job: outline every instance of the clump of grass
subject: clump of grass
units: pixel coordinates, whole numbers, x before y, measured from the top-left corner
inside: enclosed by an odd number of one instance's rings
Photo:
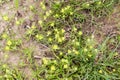
[[[83,1],[81,0],[72,0],[68,1],[56,1],[50,2],[49,8],[46,6],[44,1],[42,1],[39,5],[42,11],[41,13],[38,9],[32,5],[31,4],[29,8],[30,10],[33,14],[38,14],[38,17],[40,17],[37,22],[33,22],[26,30],[25,40],[26,38],[28,41],[31,39],[48,47],[49,47],[50,51],[52,54],[52,59],[50,59],[46,57],[42,58],[42,64],[38,65],[34,63],[34,59],[32,47],[24,48],[24,49],[18,46],[22,45],[22,39],[18,39],[16,40],[12,38],[7,33],[3,33],[1,37],[1,39],[5,40],[6,45],[4,50],[8,52],[17,50],[21,52],[25,57],[30,66],[33,70],[33,75],[35,79],[40,80],[71,80],[75,79],[76,80],[80,80],[84,79],[89,80],[97,80],[120,79],[119,75],[120,73],[119,63],[120,61],[118,56],[118,52],[114,49],[113,51],[109,50],[110,51],[106,50],[109,49],[107,45],[107,44],[110,39],[108,36],[103,42],[103,43],[98,45],[96,40],[95,42],[95,40],[94,35],[90,36],[86,36],[82,30],[85,24],[89,22],[88,28],[90,24],[91,25],[94,26],[95,19],[101,17],[108,16],[110,13],[116,2],[112,0],[104,0],[106,1],[98,0]],[[1,67],[3,76],[0,76],[2,78],[9,79],[13,80],[13,78],[17,79],[24,80],[22,74],[19,73],[19,70],[12,70],[9,68],[5,68],[5,72],[3,69],[5,67]],[[19,0],[14,0],[15,6],[18,10],[19,4]],[[19,26],[23,23],[22,22],[18,20],[14,23],[18,26]],[[7,16],[3,16],[4,21],[7,21],[9,24],[9,19]],[[117,39],[119,40],[119,35]],[[6,73],[10,72],[10,74]],[[8,78],[8,76],[12,77]]]
[[[75,79],[77,80],[82,79],[98,79],[96,80],[105,79],[119,79],[119,67],[118,69],[119,63],[119,58],[113,59],[119,54],[116,52],[111,52],[108,54],[105,50],[103,53],[99,53],[103,50],[102,48],[106,47],[106,45],[102,46],[99,48],[98,49],[93,46],[95,44],[92,38],[89,38],[85,41],[86,45],[84,47],[80,48],[80,45],[78,50],[72,49],[73,50],[68,50],[68,51],[65,56],[64,53],[65,52],[60,52],[59,59],[54,59],[50,60],[46,58],[43,58],[43,62],[42,66],[36,66],[38,67],[36,71],[38,72],[37,77],[38,80],[39,78],[46,79],[59,79],[57,80],[64,79],[72,80]],[[102,44],[107,44],[106,42]],[[40,75],[42,76],[39,76]]]
[[[110,11],[109,8],[110,10],[109,5],[111,8],[113,4],[114,6],[114,2],[110,1],[105,2],[99,1],[94,1],[81,3],[78,1],[77,3],[79,4],[80,3],[81,5],[77,7],[73,7],[76,6],[72,2],[68,4],[69,5],[64,5],[64,2],[56,2],[53,4],[51,9],[52,13],[49,13],[43,16],[43,20],[39,22],[42,27],[42,32],[43,37],[40,39],[46,39],[48,40],[44,40],[47,45],[52,45],[51,50],[56,54],[55,56],[56,58],[52,60],[49,60],[45,58],[43,58],[43,64],[42,66],[37,68],[37,70],[38,74],[35,76],[39,77],[37,79],[41,78],[44,79],[59,79],[57,80],[64,79],[72,80],[74,79],[78,80],[79,79],[98,79],[96,80],[105,79],[118,79],[119,77],[118,72],[119,74],[119,69],[113,64],[115,60],[114,57],[115,57],[114,52],[110,52],[109,56],[107,51],[106,53],[106,39],[100,47],[96,48],[95,47],[95,42],[92,35],[92,38],[87,38],[89,39],[85,40],[86,39],[82,34],[82,27],[79,27],[79,28],[74,24],[79,24],[79,23],[83,24],[84,20],[86,23],[87,17],[85,16],[90,14],[93,17],[98,16],[102,17],[102,16],[110,14],[107,12]],[[65,36],[64,36],[67,31],[65,30],[66,26],[72,30],[68,31],[69,35],[69,40],[66,40]],[[49,20],[47,19],[52,17],[48,15],[52,15],[54,16],[53,21],[47,21]],[[87,11],[87,13],[83,14],[78,14],[81,12],[85,12],[83,11]],[[48,31],[47,33],[43,31],[43,30]],[[46,34],[47,35],[48,33],[48,36],[44,36]],[[62,41],[62,37],[64,38]],[[103,11],[108,10],[105,12]],[[46,41],[49,40],[50,38],[50,41]],[[40,40],[39,40],[40,42],[42,41]]]
[[[1,72],[0,70],[0,79],[3,80],[11,80],[18,79],[23,80],[24,79],[23,76],[20,71],[16,69],[12,69],[6,64],[0,64],[1,67],[0,68]]]

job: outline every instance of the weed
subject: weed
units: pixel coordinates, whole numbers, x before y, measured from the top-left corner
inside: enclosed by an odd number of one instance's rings
[[[31,20],[29,25],[26,24],[25,26],[29,26],[25,30],[25,36],[21,38],[15,39],[12,33],[8,33],[11,31],[9,30],[4,31],[0,36],[0,39],[4,41],[5,42],[3,50],[5,53],[18,51],[22,54],[25,61],[19,64],[23,67],[27,65],[24,64],[26,64],[31,68],[33,72],[30,73],[32,73],[31,80],[33,78],[37,80],[116,80],[120,79],[120,67],[119,69],[120,64],[119,53],[118,55],[117,49],[119,46],[120,39],[119,34],[116,38],[116,45],[114,40],[113,39],[112,41],[110,36],[106,37],[101,44],[98,44],[93,34],[90,36],[86,35],[83,31],[84,26],[85,27],[93,27],[97,24],[96,19],[103,18],[110,15],[111,14],[114,7],[119,1],[115,0],[87,0],[89,1],[83,0],[75,0],[63,1],[65,0],[59,1],[49,1],[48,6],[44,5],[47,4],[44,0],[38,4],[39,7],[36,7],[36,5],[31,5],[28,7],[28,11],[30,11],[33,15],[37,15],[38,19],[34,21],[35,20]],[[22,44],[26,41],[30,41],[30,40],[39,44],[43,44],[45,47],[49,48],[51,58],[49,58],[45,57],[41,58],[42,61],[41,65],[36,64],[35,61],[34,54],[34,50],[36,47],[35,45],[34,48],[30,46],[26,47],[23,47]],[[17,68],[12,69],[6,64],[1,62],[0,65],[0,76],[0,80],[12,80],[17,79],[22,80],[27,79],[26,76],[22,75],[22,72]],[[9,15],[5,15],[1,17],[3,18],[3,20],[8,23],[7,28],[10,29],[9,24],[10,24],[12,19],[7,16]],[[21,27],[25,20],[20,18],[15,20],[15,25]],[[20,0],[14,0],[14,5],[17,11],[18,11]],[[111,50],[108,45],[109,44],[115,44],[115,48]],[[28,16],[32,18],[34,17],[32,16]],[[24,39],[28,39],[26,40],[24,42]],[[8,57],[6,54],[6,58]]]

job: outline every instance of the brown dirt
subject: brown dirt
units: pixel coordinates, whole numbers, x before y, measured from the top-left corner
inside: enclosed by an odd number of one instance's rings
[[[117,6],[114,10],[112,14],[106,18],[101,18],[94,21],[98,22],[97,25],[93,26],[92,25],[83,27],[83,31],[85,34],[86,36],[86,34],[89,35],[93,34],[94,35],[96,40],[98,43],[99,44],[100,44],[104,41],[107,36],[108,38],[108,36],[112,38],[113,37],[117,37],[115,36],[120,35],[120,18],[119,20],[120,14],[120,6]],[[119,49],[120,49],[119,47],[118,52],[120,53]]]
[[[21,0],[20,4],[20,8],[19,6],[18,11],[15,9],[13,1],[8,2],[4,4],[0,7],[0,36],[5,30],[9,35],[12,31],[13,32],[16,34],[13,38],[14,39],[19,38],[23,38],[21,39],[25,42],[23,42],[21,47],[24,48],[32,47],[30,48],[32,48],[34,53],[33,54],[33,55],[35,58],[36,63],[41,64],[41,58],[45,56],[45,54],[43,50],[47,50],[48,49],[42,46],[41,45],[43,44],[38,44],[38,43],[32,40],[27,41],[29,40],[24,39],[24,35],[26,30],[24,27],[25,26],[32,26],[29,24],[31,24],[33,20],[35,20],[32,11],[31,13],[28,7],[31,5],[38,4],[38,2],[32,2],[35,0]],[[18,66],[21,62],[25,62],[23,57],[22,56],[23,53],[19,52],[20,51],[12,52],[3,52],[2,49],[4,48],[5,40],[0,40],[0,62],[6,63],[10,65],[11,67]],[[30,78],[31,71],[29,67],[22,68],[23,73],[28,77]],[[15,20],[19,20],[17,19],[24,19],[25,23],[21,24],[23,25],[18,26],[15,24]],[[10,22],[10,23],[4,21],[2,18],[3,15],[8,15],[8,17],[12,19]],[[10,56],[6,59],[5,60],[5,55],[6,55]],[[10,26],[5,26],[8,25]],[[15,15],[15,19],[14,17]],[[29,78],[28,80],[30,80]]]

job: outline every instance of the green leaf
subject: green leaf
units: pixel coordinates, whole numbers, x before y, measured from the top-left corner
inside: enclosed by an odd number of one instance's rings
[[[17,9],[18,9],[19,5],[19,0],[14,0],[14,4]]]

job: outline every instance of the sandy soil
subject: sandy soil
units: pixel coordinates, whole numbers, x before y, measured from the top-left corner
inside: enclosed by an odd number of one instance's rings
[[[46,56],[47,48],[41,44],[39,44],[36,42],[32,40],[28,41],[24,39],[24,35],[26,30],[24,27],[26,25],[30,26],[32,20],[35,20],[35,18],[32,12],[30,12],[28,7],[32,4],[37,6],[39,2],[35,2],[32,0],[21,0],[21,3],[19,8],[18,11],[15,9],[14,4],[11,0],[10,2],[3,4],[4,5],[0,7],[0,34],[1,34],[5,31],[10,34],[12,32],[13,32],[17,35],[13,38],[22,38],[24,41],[22,45],[22,48],[32,47],[33,49],[33,54],[34,58],[36,58],[35,62],[38,64],[41,64],[41,58],[45,56]],[[111,16],[103,20],[99,21],[102,26],[88,27],[82,30],[85,31],[87,34],[92,33],[95,35],[96,41],[98,41],[98,44],[102,42],[106,36],[110,35],[112,37],[119,35],[120,35],[120,7],[116,7],[116,8]],[[2,51],[2,50],[4,46],[5,42],[4,40],[0,40],[0,61],[6,63],[7,63],[12,66],[20,66],[18,65],[22,62],[24,62],[24,58],[22,57],[22,53],[18,52],[7,52],[7,53]],[[25,23],[24,24],[19,26],[15,25],[15,20],[19,19],[23,18],[24,18]],[[10,19],[11,17],[12,19],[10,22],[10,23],[4,21],[2,18],[3,15],[8,15]],[[26,67],[21,70],[24,71],[25,74],[29,74],[28,77],[30,76],[31,69],[28,67]],[[3,57],[7,54],[9,57],[6,59]],[[118,47],[118,51],[120,54],[120,47]],[[12,17],[16,16],[15,17],[15,18]],[[10,26],[5,26],[8,25]]]

